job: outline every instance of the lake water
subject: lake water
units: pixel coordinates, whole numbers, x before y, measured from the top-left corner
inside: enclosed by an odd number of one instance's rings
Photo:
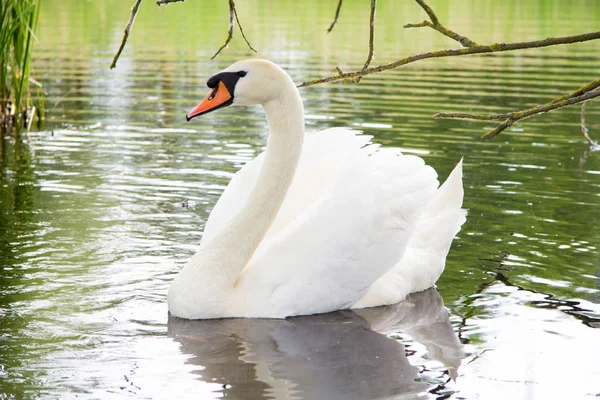
[[[188,1],[159,8],[151,1],[143,3],[127,46],[115,70],[108,69],[129,14],[130,1],[44,0],[32,76],[45,85],[48,120],[44,130],[30,133],[23,143],[3,138],[0,178],[0,399],[44,398],[49,399],[305,398],[310,399],[591,399],[600,396],[600,227],[600,152],[591,152],[580,131],[578,106],[529,119],[487,142],[478,137],[496,125],[489,122],[432,120],[433,113],[444,111],[507,112],[546,102],[599,76],[600,41],[496,55],[428,60],[363,80],[359,85],[330,84],[301,89],[310,132],[338,125],[352,127],[374,136],[374,141],[423,157],[444,179],[459,159],[465,156],[465,205],[469,219],[455,240],[437,289],[411,296],[406,302],[391,307],[282,320],[168,321],[166,302],[167,285],[195,250],[208,215],[233,173],[265,148],[266,123],[260,109],[228,108],[187,124],[184,115],[206,95],[205,79],[238,59],[253,56],[236,30],[232,44],[214,62],[209,59],[227,36],[227,1]],[[338,2],[238,1],[238,13],[247,36],[260,55],[284,66],[297,82],[361,67],[367,55],[369,2],[345,1],[335,30],[325,34]],[[528,40],[600,30],[600,3],[593,1],[430,1],[443,23],[481,43]],[[421,22],[426,16],[414,1],[378,3],[374,64],[386,63],[410,54],[459,46],[431,29],[403,29],[402,24]],[[586,120],[592,136],[600,140],[600,101],[587,105]]]

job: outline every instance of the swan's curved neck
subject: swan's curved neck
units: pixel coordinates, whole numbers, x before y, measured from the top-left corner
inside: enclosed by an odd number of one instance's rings
[[[218,275],[226,280],[225,284],[233,285],[240,273],[249,261],[274,220],[293,180],[303,144],[304,134],[304,111],[301,99],[297,90],[290,79],[290,87],[283,87],[280,97],[271,100],[263,105],[269,125],[269,133],[264,161],[257,181],[242,209],[231,220],[202,250],[211,252],[214,260],[219,257]]]

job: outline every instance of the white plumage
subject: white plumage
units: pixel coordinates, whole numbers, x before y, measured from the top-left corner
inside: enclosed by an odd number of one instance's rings
[[[252,60],[235,63],[223,72],[243,71],[248,74],[236,83],[232,104],[262,104],[266,110],[270,131],[267,150],[236,173],[213,210],[207,222],[199,251],[176,278],[169,291],[169,308],[172,314],[186,318],[255,317],[283,318],[288,316],[328,312],[336,309],[369,307],[399,302],[411,293],[433,286],[442,272],[451,242],[465,220],[466,211],[462,210],[462,163],[458,164],[444,185],[438,189],[437,173],[420,158],[369,144],[370,137],[348,129],[333,128],[305,136],[302,103],[290,77],[281,69],[268,61]]]

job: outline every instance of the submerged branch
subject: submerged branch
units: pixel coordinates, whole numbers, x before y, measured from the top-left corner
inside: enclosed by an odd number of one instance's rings
[[[131,10],[131,14],[128,22],[125,28],[123,37],[119,48],[113,59],[113,60],[110,66],[110,70],[116,67],[117,60],[118,60],[123,50],[126,43],[132,27],[136,16],[138,12],[142,0],[136,0],[136,1]]]
[[[257,52],[250,44],[244,34],[239,20],[235,6],[234,0],[228,0],[229,6],[229,25],[228,34],[225,42],[217,51],[211,58],[212,59],[216,58],[224,48],[226,48],[232,39],[234,26],[236,20],[238,25],[238,26],[242,35],[248,46],[252,51]]]
[[[465,47],[473,47],[479,45],[467,37],[459,34],[447,28],[439,22],[439,20],[433,10],[426,4],[424,0],[415,0],[424,10],[428,15],[431,21],[424,20],[423,22],[416,24],[407,24],[403,27],[406,28],[429,27],[458,42]]]
[[[347,79],[351,79],[367,75],[394,69],[407,64],[426,59],[489,53],[510,51],[535,48],[546,47],[555,45],[568,44],[600,39],[600,31],[577,35],[561,37],[552,37],[540,40],[524,42],[506,43],[497,43],[489,45],[482,45],[457,49],[452,49],[423,53],[411,56],[386,64],[352,72],[348,72],[323,78],[313,80],[302,83],[297,87],[304,87]]]
[[[337,23],[342,5],[343,1],[344,0],[339,0],[336,10],[334,18],[332,22],[327,30],[327,33],[330,33],[333,29]]]
[[[600,89],[594,90],[590,90],[583,94],[576,96],[572,96],[562,100],[558,100],[545,104],[536,106],[525,110],[501,114],[482,114],[460,113],[436,113],[433,117],[437,119],[441,118],[454,119],[485,120],[505,120],[494,129],[481,136],[486,140],[495,136],[518,121],[541,113],[547,112],[574,104],[581,103],[600,96]]]
[[[589,135],[589,130],[586,126],[585,119],[585,110],[586,104],[589,102],[583,102],[581,108],[580,117],[581,127],[582,133],[587,141],[589,142],[591,150],[594,151],[600,150],[600,146],[597,142],[593,141]]]

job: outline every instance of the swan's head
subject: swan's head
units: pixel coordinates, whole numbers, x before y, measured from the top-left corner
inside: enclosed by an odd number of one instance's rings
[[[272,100],[278,99],[284,89],[290,85],[294,86],[290,76],[277,65],[267,60],[252,59],[237,62],[208,79],[207,85],[211,90],[205,99],[188,113],[186,117],[188,121],[195,117],[205,114],[230,105],[247,105],[264,104]]]

